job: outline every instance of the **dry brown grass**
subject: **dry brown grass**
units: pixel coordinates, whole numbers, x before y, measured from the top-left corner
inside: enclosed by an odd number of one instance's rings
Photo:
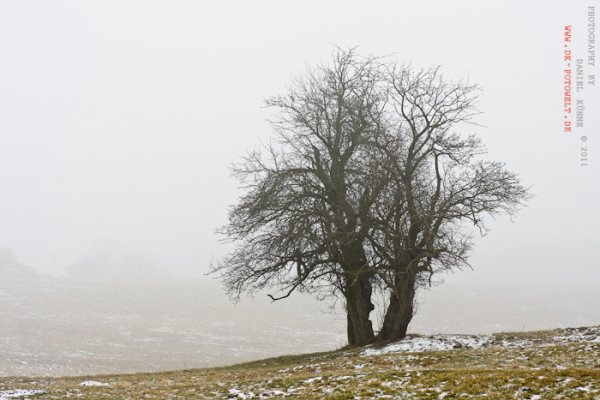
[[[491,347],[412,353],[393,353],[364,356],[360,349],[342,350],[326,353],[281,357],[221,368],[174,371],[161,373],[57,378],[0,378],[0,397],[9,390],[23,389],[44,391],[24,397],[31,399],[165,399],[246,398],[351,399],[355,398],[446,399],[484,398],[489,399],[600,399],[600,339],[582,332],[582,340],[563,344],[547,344],[553,333],[545,332],[512,333],[497,335],[499,342],[526,340],[534,344],[522,347]],[[108,386],[79,386],[82,382],[90,380],[103,383]]]

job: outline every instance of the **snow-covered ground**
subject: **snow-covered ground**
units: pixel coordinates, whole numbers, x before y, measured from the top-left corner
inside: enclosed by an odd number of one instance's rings
[[[520,339],[514,339],[508,340],[502,335],[491,334],[477,335],[452,335],[410,336],[398,342],[390,344],[381,348],[367,348],[361,354],[365,356],[393,353],[412,352],[432,351],[456,349],[473,349],[491,347],[516,347],[523,348],[542,345],[551,345],[584,342],[600,342],[600,327],[571,328],[554,332],[542,340]]]
[[[336,349],[346,344],[344,312],[331,313],[327,304],[301,296],[273,303],[263,294],[254,299],[244,298],[236,306],[229,301],[216,281],[210,281],[124,284],[120,283],[76,283],[59,280],[37,280],[0,279],[0,375],[56,376],[167,370],[224,365],[286,354],[296,354]],[[561,288],[561,296],[552,288],[498,288],[451,285],[443,285],[421,295],[419,312],[411,325],[411,333],[428,334],[487,334],[506,331],[538,330],[574,326],[592,326],[600,324],[600,292],[594,288]],[[475,346],[489,340],[482,336],[473,337],[456,335],[451,339],[411,339],[409,346],[414,349],[425,349],[429,346]]]
[[[17,389],[13,390],[10,390],[0,391],[0,400],[13,400],[17,398],[25,398],[29,396],[32,396],[37,394],[44,393],[44,391],[42,390],[28,390]]]
[[[64,281],[4,281],[0,279],[0,376],[24,375],[31,376],[55,376],[126,372],[143,372],[225,365],[285,354],[330,350],[344,345],[344,315],[329,313],[328,305],[309,298],[299,297],[273,304],[266,295],[243,299],[239,304],[231,304],[216,281],[123,284],[119,283],[76,283]]]

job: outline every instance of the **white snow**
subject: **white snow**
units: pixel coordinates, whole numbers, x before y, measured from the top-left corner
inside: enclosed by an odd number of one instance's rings
[[[229,389],[230,398],[247,399],[256,398],[257,396],[262,399],[274,397],[279,396],[286,396],[286,393],[280,390],[269,390],[261,391],[259,395],[258,395],[253,392],[244,392],[237,389]]]
[[[408,352],[416,352],[429,351],[446,350],[464,348],[480,348],[489,343],[492,339],[491,335],[437,335],[433,336],[424,336],[408,337],[401,341],[386,346],[386,347],[378,349],[369,348],[361,353],[366,356],[389,353]]]
[[[235,389],[230,389],[229,392],[230,396],[233,396],[242,399],[244,399],[253,398],[257,396],[252,392],[249,392],[245,393],[239,390]]]
[[[319,381],[323,379],[323,377],[313,377],[315,378],[311,378],[303,381],[305,383],[311,383],[317,381]]]
[[[86,381],[79,383],[79,386],[109,386],[111,385],[107,383],[103,383],[96,381]]]
[[[434,351],[467,348],[468,349],[474,349],[486,347],[530,347],[536,345],[542,345],[563,344],[581,342],[600,342],[600,327],[589,327],[585,328],[569,328],[550,336],[543,340],[535,342],[527,339],[501,340],[497,340],[495,334],[485,335],[444,335],[422,336],[410,336],[398,342],[390,344],[382,348],[368,348],[361,353],[363,356],[393,353]]]
[[[25,397],[43,393],[46,391],[42,390],[27,390],[16,389],[12,390],[0,391],[0,400],[6,400],[13,399],[19,397]]]

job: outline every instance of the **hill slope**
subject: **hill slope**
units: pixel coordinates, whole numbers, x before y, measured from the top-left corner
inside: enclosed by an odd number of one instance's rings
[[[589,327],[536,332],[506,333],[491,335],[460,335],[412,336],[400,342],[378,347],[344,350],[325,353],[281,357],[222,368],[176,371],[163,373],[38,379],[26,378],[0,378],[0,400],[15,399],[60,399],[72,397],[82,399],[163,399],[244,398],[353,399],[381,399],[386,398],[409,399],[467,399],[472,398],[507,399],[600,399],[600,327]]]

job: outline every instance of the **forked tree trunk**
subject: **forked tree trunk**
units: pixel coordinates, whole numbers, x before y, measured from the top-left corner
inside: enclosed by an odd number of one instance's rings
[[[372,323],[369,318],[370,312],[375,308],[371,301],[371,294],[372,290],[371,283],[367,274],[363,273],[356,277],[349,276],[346,280],[346,290],[345,294],[347,313],[347,319],[348,343],[352,346],[361,346],[373,342],[375,338]]]
[[[377,340],[382,341],[395,341],[403,339],[406,335],[408,326],[414,314],[414,300],[416,291],[415,284],[415,277],[410,274],[400,279],[396,284],[396,293],[392,292],[389,303],[380,332],[378,333]]]
[[[372,287],[371,279],[373,274],[365,268],[366,264],[366,256],[360,239],[355,239],[341,248],[341,267],[344,272],[344,294],[346,303],[348,342],[349,346],[361,346],[373,342],[375,339],[372,323],[369,318],[370,314],[374,307],[371,301]]]

